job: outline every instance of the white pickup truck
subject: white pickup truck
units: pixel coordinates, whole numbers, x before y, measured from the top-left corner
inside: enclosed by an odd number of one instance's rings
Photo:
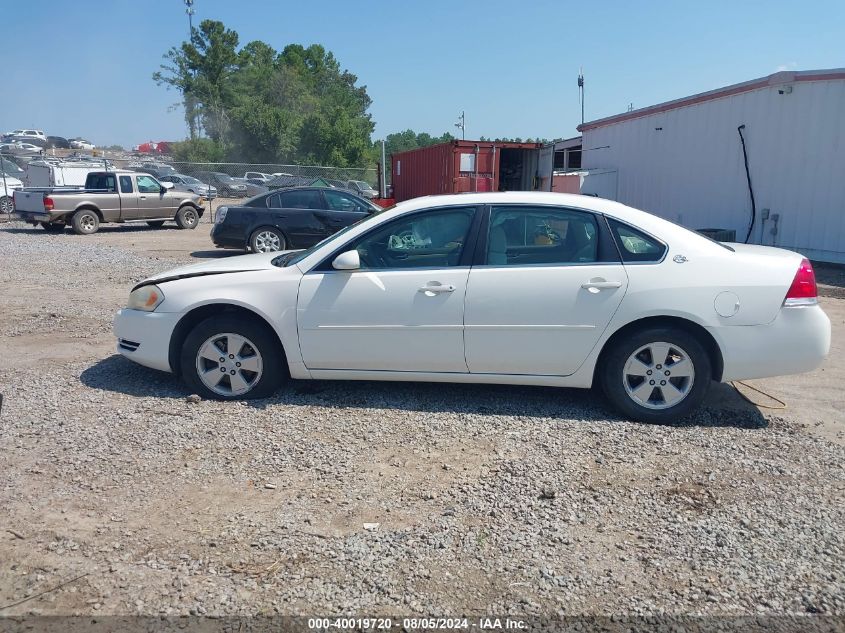
[[[78,234],[90,234],[96,232],[102,222],[126,223],[143,221],[154,227],[162,226],[166,220],[174,220],[180,229],[195,229],[204,212],[203,197],[192,193],[172,191],[173,183],[161,183],[151,175],[130,171],[93,171],[87,175],[84,188],[25,188],[14,191],[14,212],[12,216],[35,225],[39,224],[47,231],[58,232],[69,226]]]

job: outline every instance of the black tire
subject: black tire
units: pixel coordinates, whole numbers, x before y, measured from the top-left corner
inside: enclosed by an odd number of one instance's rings
[[[10,214],[14,212],[14,207],[13,200],[11,196],[0,196],[0,214]]]
[[[195,229],[199,223],[199,213],[193,206],[186,205],[179,208],[174,219],[177,225],[181,229]]]
[[[277,228],[265,226],[255,230],[250,237],[249,242],[249,247],[253,253],[270,252],[282,251],[286,249],[287,245],[285,236]]]
[[[147,221],[146,224],[151,227],[154,228],[159,228],[163,226],[165,222],[164,220],[155,220],[153,221]]]
[[[64,231],[66,225],[64,223],[56,222],[41,222],[40,224],[45,231],[52,233],[59,233]]]
[[[181,376],[192,391],[207,399],[228,400],[263,398],[272,395],[288,376],[285,356],[275,336],[268,326],[257,318],[245,317],[241,315],[223,315],[210,317],[200,323],[190,332],[181,350],[180,361]],[[217,369],[221,369],[222,379],[217,383],[219,391],[212,390],[200,376],[200,366],[204,367],[209,376],[217,376]],[[233,364],[238,362],[238,356],[243,353],[244,366],[248,360],[254,359],[252,352],[258,355],[261,371],[248,370],[238,365],[236,369]],[[200,358],[200,351],[207,343],[216,347],[215,354],[220,353],[225,362],[220,364],[219,359]],[[236,383],[227,375],[236,370],[238,378],[249,386],[249,390],[243,393],[232,394]],[[228,349],[229,333],[245,338],[247,342],[237,351]],[[234,355],[234,359],[229,358],[230,353]],[[225,349],[217,346],[224,345]]]
[[[599,382],[604,393],[614,407],[627,418],[646,423],[673,423],[684,417],[700,406],[708,391],[712,380],[712,370],[709,355],[700,341],[693,335],[681,329],[675,328],[654,327],[618,338],[603,356],[598,374]],[[665,348],[660,343],[668,344],[668,356],[662,362],[659,357]],[[689,361],[693,371],[692,375],[682,376],[689,373],[688,365],[682,364],[684,360]],[[678,366],[676,376],[672,376],[672,367]],[[652,349],[657,350],[657,360],[652,355]],[[670,402],[682,394],[675,405]],[[631,365],[625,368],[630,359]]]
[[[79,235],[86,235],[96,233],[99,227],[99,216],[92,210],[85,209],[76,212],[71,218],[71,225],[74,232]]]

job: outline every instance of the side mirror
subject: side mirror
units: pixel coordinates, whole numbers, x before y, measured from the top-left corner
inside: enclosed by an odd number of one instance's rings
[[[173,188],[174,187],[174,183],[170,182],[162,182],[161,184],[160,182],[162,189],[162,193],[164,193],[168,190]]]
[[[339,270],[356,270],[360,268],[360,258],[357,250],[351,250],[342,253],[335,258],[332,263],[333,268]]]

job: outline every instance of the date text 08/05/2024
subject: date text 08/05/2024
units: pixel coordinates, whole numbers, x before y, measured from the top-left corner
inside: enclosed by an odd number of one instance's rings
[[[421,617],[419,618],[402,618],[401,625],[402,630],[466,630],[470,629],[487,630],[523,630],[528,628],[526,621],[507,618],[481,617],[475,619],[465,618],[447,618]],[[400,620],[389,618],[341,617],[339,618],[308,618],[308,626],[310,630],[336,629],[345,630],[390,630],[395,626],[399,626]]]

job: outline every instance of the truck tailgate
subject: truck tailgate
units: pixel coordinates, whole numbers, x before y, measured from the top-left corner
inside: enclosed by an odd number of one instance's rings
[[[43,191],[28,191],[21,189],[14,192],[15,213],[37,213],[41,214],[46,212],[44,207],[43,200],[45,195]]]

